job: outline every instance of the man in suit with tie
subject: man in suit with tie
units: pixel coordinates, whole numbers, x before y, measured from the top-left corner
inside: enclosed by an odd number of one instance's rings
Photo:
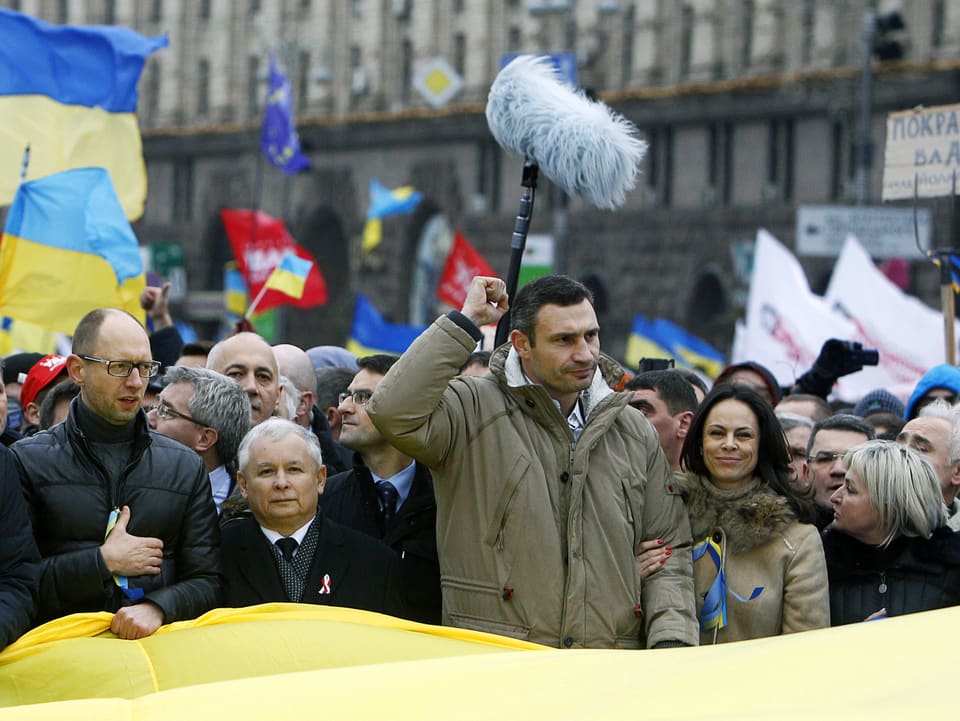
[[[309,430],[281,418],[271,418],[255,426],[243,439],[238,452],[237,484],[253,514],[232,519],[222,526],[222,543],[227,605],[233,607],[280,601],[300,602],[341,606],[399,615],[402,611],[399,590],[399,561],[390,549],[378,541],[326,519],[317,504],[327,476],[318,440]]]
[[[341,397],[338,410],[342,419],[341,444],[354,451],[353,469],[330,478],[320,502],[325,516],[382,541],[391,547],[401,560],[401,592],[407,617],[420,622],[436,624],[441,623],[441,598],[440,575],[436,541],[436,521],[437,509],[430,470],[391,445],[366,414],[365,405],[398,356],[376,354],[357,359],[359,370]]]

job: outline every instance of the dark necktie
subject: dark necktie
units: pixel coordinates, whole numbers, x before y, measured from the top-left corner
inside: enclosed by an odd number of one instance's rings
[[[389,481],[384,481],[376,484],[377,493],[380,501],[382,514],[385,524],[389,524],[393,518],[396,512],[396,506],[399,496],[397,489]]]
[[[284,537],[277,540],[275,544],[280,550],[284,558],[288,563],[292,563],[294,554],[298,547],[298,543],[293,537]]]

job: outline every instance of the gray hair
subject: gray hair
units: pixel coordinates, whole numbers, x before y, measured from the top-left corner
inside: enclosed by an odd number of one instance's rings
[[[776,415],[785,433],[799,427],[805,427],[812,430],[815,421],[806,416],[790,413],[777,413]]]
[[[249,463],[251,446],[263,437],[278,441],[291,434],[299,436],[305,443],[309,454],[319,467],[323,465],[322,451],[317,437],[309,430],[291,421],[277,417],[271,417],[251,429],[244,437],[239,447],[238,456],[238,470],[244,471]]]
[[[279,385],[282,389],[281,406],[278,410],[280,416],[289,420],[294,420],[296,416],[297,407],[300,401],[301,393],[290,378],[282,374],[279,378]]]
[[[872,440],[851,448],[844,456],[844,466],[860,478],[872,506],[878,511],[881,526],[887,534],[880,546],[885,547],[899,536],[930,538],[934,531],[946,523],[946,511],[938,477],[931,463],[911,448],[891,441]]]
[[[176,383],[186,383],[193,386],[194,392],[187,402],[187,411],[197,423],[214,428],[218,435],[216,449],[222,463],[232,467],[241,441],[249,429],[251,421],[250,401],[245,391],[233,379],[211,370],[181,366],[171,366],[166,371],[163,379],[166,386]]]
[[[951,432],[949,442],[949,464],[960,462],[960,407],[952,406],[942,399],[938,398],[922,408],[917,417],[922,418],[938,418],[948,421],[951,425]]]

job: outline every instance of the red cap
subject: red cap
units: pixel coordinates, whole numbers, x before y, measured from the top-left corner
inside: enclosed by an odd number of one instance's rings
[[[31,367],[22,385],[20,396],[21,405],[25,407],[30,403],[34,402],[38,394],[55,380],[62,373],[66,371],[67,357],[59,355],[51,354],[43,357]]]

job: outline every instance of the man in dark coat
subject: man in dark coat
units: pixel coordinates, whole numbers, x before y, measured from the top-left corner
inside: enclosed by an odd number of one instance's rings
[[[382,541],[391,547],[401,560],[401,588],[407,615],[412,620],[435,624],[441,623],[441,601],[440,574],[436,542],[436,504],[430,470],[392,446],[372,423],[363,406],[397,358],[393,356],[378,354],[358,359],[359,371],[344,394],[338,408],[342,420],[341,443],[355,452],[353,470],[331,478],[320,503],[327,517]]]
[[[377,541],[325,518],[317,503],[327,477],[317,437],[306,429],[282,418],[271,418],[251,429],[239,448],[237,483],[253,514],[230,519],[223,527],[223,555],[226,580],[226,604],[232,606],[288,601],[349,607],[397,615],[402,611],[399,593],[399,562],[390,549]]]
[[[28,629],[35,613],[40,567],[40,559],[30,526],[28,515],[17,479],[16,469],[12,452],[0,445],[0,650],[15,640]]]
[[[148,381],[157,374],[160,364],[152,359],[146,331],[135,318],[117,309],[100,309],[89,312],[77,325],[67,366],[70,377],[81,389],[64,422],[18,443],[13,450],[32,519],[35,538],[42,557],[38,620],[43,621],[80,611],[115,611],[111,629],[122,638],[135,639],[150,635],[165,623],[195,617],[220,604],[221,581],[218,523],[207,474],[198,454],[176,441],[150,431],[141,405]]]

